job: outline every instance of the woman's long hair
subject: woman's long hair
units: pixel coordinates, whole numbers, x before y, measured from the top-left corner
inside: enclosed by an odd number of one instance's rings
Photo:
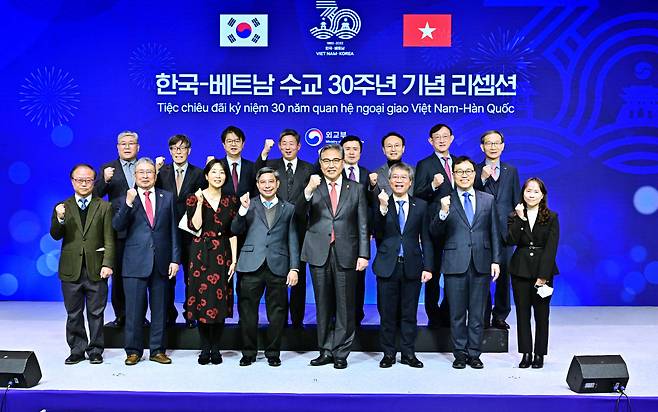
[[[521,202],[526,210],[528,206],[525,201],[523,194],[530,182],[536,182],[543,196],[539,203],[538,208],[538,217],[537,222],[540,224],[544,224],[548,222],[550,218],[550,210],[547,205],[547,191],[546,187],[544,183],[540,178],[536,177],[532,177],[527,179],[524,183],[522,187],[521,194]]]

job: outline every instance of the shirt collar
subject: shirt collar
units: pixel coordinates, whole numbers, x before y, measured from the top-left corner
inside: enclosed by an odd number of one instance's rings
[[[187,162],[186,161],[183,165],[179,165],[175,163],[173,165],[174,169],[176,172],[180,169],[182,169],[182,172],[185,173],[188,167],[189,163]]]
[[[279,201],[277,196],[275,196],[271,201],[270,199],[271,204],[271,208],[272,207],[278,204]],[[263,204],[268,201],[264,199],[262,195],[259,196],[261,203],[263,203]]]
[[[119,159],[122,166],[123,167],[124,167],[129,164],[135,165],[134,164],[136,163],[136,159],[130,160],[132,161],[127,161],[123,159]]]
[[[496,168],[496,167],[500,169],[500,160],[493,161],[487,158],[486,160],[485,158],[485,164],[491,166],[492,168]]]
[[[452,163],[452,159],[450,153],[448,152],[449,153],[445,156],[442,154],[438,152],[434,152],[438,159],[443,163],[443,158],[446,157],[450,160],[447,161],[450,163]]]
[[[79,205],[79,203],[80,199],[84,199],[83,198],[87,200],[86,204],[89,206],[91,202],[92,198],[92,194],[87,195],[89,196],[83,197],[82,197],[76,193],[75,196],[76,203]]]
[[[137,187],[138,194],[141,196],[144,196],[145,190],[143,188],[139,187]],[[155,187],[153,187],[149,189],[150,193],[155,193]],[[151,200],[153,199],[152,197]]]
[[[342,179],[343,181],[342,173],[335,182],[337,187],[339,188],[342,187]],[[331,186],[331,182],[326,179],[325,179],[327,186],[330,190]]]
[[[285,168],[287,169],[288,162],[292,164],[292,169],[295,170],[297,165],[298,159],[296,156],[293,160],[289,161],[285,159],[283,159]]]
[[[232,170],[232,167],[233,163],[237,163],[237,165],[238,169],[241,165],[241,156],[236,159],[234,159],[230,158],[227,154],[226,159],[227,163],[229,167],[229,170]]]
[[[394,194],[393,193],[393,198],[394,202],[403,201],[405,201],[407,205],[409,202],[409,197],[408,193],[401,197],[398,197]]]
[[[463,197],[463,193],[467,192],[472,196],[470,197],[475,198],[475,191],[473,187],[472,187],[467,191],[465,191],[460,188],[457,188],[458,195],[461,197]]]

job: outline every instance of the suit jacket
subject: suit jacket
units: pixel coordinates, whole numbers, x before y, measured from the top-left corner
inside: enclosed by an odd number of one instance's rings
[[[430,155],[417,163],[414,184],[414,195],[430,203],[450,194],[454,190],[452,186],[449,178],[441,161],[434,152]],[[440,173],[444,176],[444,181],[437,190],[433,190],[431,185],[434,175]],[[454,162],[455,157],[451,155]]]
[[[378,205],[377,195],[379,194],[379,190],[369,191],[369,177],[370,171],[362,166],[358,166],[359,170],[359,178],[358,183],[360,183],[368,205],[368,234],[372,233],[375,208],[376,205]],[[345,170],[343,172],[343,178],[348,180],[348,176]]]
[[[220,159],[220,161],[228,171],[227,181],[222,189],[223,193],[230,195],[235,195],[239,198],[245,193],[249,193],[250,197],[258,195],[256,188],[256,174],[257,170],[254,163],[244,158],[241,158],[240,174],[238,180],[238,191],[236,194],[232,181],[231,168],[226,157]]]
[[[405,278],[420,280],[422,270],[431,272],[433,261],[433,247],[429,231],[430,221],[427,203],[421,199],[409,196],[409,209],[404,228],[401,234],[394,198],[390,196],[387,213],[384,217],[378,209],[374,214],[374,231],[378,246],[376,255],[373,264],[373,271],[378,277],[387,278],[392,276],[401,245],[403,249]]]
[[[296,205],[299,200],[304,200],[303,192],[309,180],[310,176],[316,172],[312,164],[298,158],[293,180],[293,185],[289,194],[286,182],[286,167],[283,158],[263,161],[260,155],[255,164],[255,169],[259,170],[263,167],[268,166],[278,171],[280,182],[281,183],[277,194],[278,198],[289,202]]]
[[[207,188],[207,182],[203,173],[203,170],[193,165],[188,163],[187,169],[181,187],[180,193],[177,195],[176,182],[176,173],[173,164],[163,165],[158,174],[155,187],[168,191],[173,194],[175,199],[176,217],[178,223],[186,212],[186,201],[188,196],[195,193],[199,189]]]
[[[126,177],[119,159],[116,159],[102,165],[94,186],[93,194],[101,198],[107,195],[114,211],[118,210],[121,205],[121,198],[125,196],[128,189],[129,189]],[[106,167],[114,167],[114,174],[109,183],[104,182],[103,172]],[[120,239],[124,239],[127,234],[123,231],[117,231],[117,237]]]
[[[87,208],[87,214],[84,227],[82,226],[78,206],[74,195],[63,201],[66,210],[64,219],[64,223],[60,223],[54,210],[51,220],[50,233],[53,239],[58,240],[63,239],[59,264],[59,278],[63,281],[75,281],[79,279],[82,267],[83,255],[89,279],[95,281],[100,280],[100,271],[102,266],[114,268],[115,247],[114,232],[112,228],[112,209],[110,203],[93,196]]]
[[[516,205],[521,200],[521,188],[519,180],[519,176],[517,168],[508,163],[500,162],[500,174],[497,181],[490,177],[483,183],[481,177],[482,168],[487,164],[483,161],[476,166],[476,176],[474,186],[475,190],[480,190],[494,195],[496,207],[499,219],[499,230],[501,235],[501,239],[507,238],[507,217],[513,212]]]
[[[556,263],[556,257],[559,238],[559,223],[557,214],[551,211],[549,220],[544,225],[536,221],[531,231],[529,222],[521,220],[515,213],[508,217],[508,227],[507,244],[517,246],[511,259],[509,269],[510,275],[532,279],[541,278],[549,280],[559,273]]]
[[[280,199],[275,207],[276,211],[272,226],[268,226],[265,209],[259,196],[251,199],[249,208],[245,216],[236,215],[231,225],[231,231],[237,235],[246,235],[245,242],[241,249],[236,268],[237,272],[255,272],[266,260],[269,269],[275,275],[285,277],[291,269],[299,269],[299,245],[294,216],[295,206]]]
[[[154,227],[150,226],[143,206],[139,196],[136,197],[132,207],[127,206],[124,196],[121,201],[121,205],[115,213],[112,224],[116,231],[126,230],[126,236],[122,270],[122,277],[129,277],[148,278],[154,271],[161,276],[168,276],[168,268],[170,263],[180,263],[180,245],[173,194],[160,189],[155,189],[156,204],[155,208]]]
[[[378,175],[377,179],[377,183],[378,189],[377,194],[379,194],[379,191],[385,191],[391,197],[392,191],[389,182],[389,167],[388,163],[384,163],[375,171]],[[413,187],[409,189],[408,193],[411,197],[415,193],[415,189]],[[373,207],[376,207],[376,202],[377,201],[373,202]]]
[[[469,225],[457,191],[452,191],[451,196],[451,202],[448,215],[445,220],[441,220],[438,211],[434,216],[431,229],[434,236],[445,236],[442,265],[442,273],[449,274],[459,274],[467,272],[471,258],[478,273],[490,273],[492,263],[502,263],[502,249],[498,226],[498,219],[493,196],[480,191],[475,191],[476,200],[473,224]]]
[[[370,254],[370,247],[367,226],[367,203],[361,185],[348,179],[343,179],[335,217],[332,212],[331,203],[325,178],[314,192],[310,200],[306,200],[303,192],[296,206],[299,216],[305,216],[308,226],[303,243],[301,254],[301,260],[315,266],[323,266],[328,259],[332,228],[332,224],[335,234],[335,249],[338,263],[342,269],[355,269],[358,256],[369,260]]]

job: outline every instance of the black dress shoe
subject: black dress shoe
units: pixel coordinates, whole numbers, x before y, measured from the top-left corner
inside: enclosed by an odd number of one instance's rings
[[[524,368],[522,369],[528,368],[531,366],[532,362],[532,354],[530,353],[524,353],[521,361],[519,364],[519,368]]]
[[[346,369],[348,364],[346,359],[340,358],[335,358],[334,361],[334,368],[337,369]]]
[[[243,355],[239,362],[240,367],[241,366],[248,366],[255,362],[256,362],[256,356]]]
[[[276,367],[280,366],[281,365],[281,361],[279,357],[277,356],[272,356],[274,357],[269,357],[267,360],[269,366]]]
[[[476,369],[483,369],[484,367],[483,363],[482,362],[479,358],[469,358],[468,360],[468,364],[471,368]]]
[[[466,359],[462,358],[457,358],[453,361],[452,366],[453,368],[458,369],[465,369],[467,361]]]
[[[91,364],[102,364],[103,362],[103,358],[101,354],[95,353],[90,355],[89,356],[89,360]]]
[[[334,363],[334,358],[330,355],[324,354],[322,354],[316,358],[311,360],[310,363],[311,366],[320,366],[329,364]]]
[[[414,368],[423,368],[424,364],[414,355],[410,355],[412,356],[402,356],[401,359],[401,364],[404,364]]]
[[[185,324],[187,329],[193,329],[197,327],[197,321],[192,319],[193,320],[186,320]]]
[[[66,365],[71,365],[76,364],[84,360],[86,360],[85,359],[84,355],[72,354],[64,360]]]
[[[116,319],[105,324],[105,327],[116,328],[120,328],[124,326],[125,324],[125,318],[123,317],[117,317]]]
[[[544,362],[543,355],[539,355],[535,354],[532,364],[532,368],[537,369],[543,368]]]
[[[223,361],[223,359],[221,353],[217,352],[213,352],[212,354],[211,352],[211,363],[215,365],[221,364]]]
[[[394,355],[384,355],[379,364],[380,369],[381,368],[389,368],[394,364],[396,363],[396,359]]]
[[[510,326],[506,321],[502,320],[493,320],[492,323],[492,327],[498,329],[505,330],[509,330],[510,328]]]
[[[198,363],[201,365],[206,365],[210,363],[211,357],[209,352],[204,352],[202,351],[199,355],[198,359]]]

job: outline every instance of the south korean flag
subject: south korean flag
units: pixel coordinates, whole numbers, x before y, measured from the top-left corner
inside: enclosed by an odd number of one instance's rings
[[[268,47],[268,15],[264,14],[220,14],[220,47]]]

